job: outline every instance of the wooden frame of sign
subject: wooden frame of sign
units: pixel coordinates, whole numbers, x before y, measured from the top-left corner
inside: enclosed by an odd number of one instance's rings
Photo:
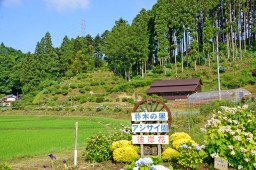
[[[145,99],[137,103],[134,107],[131,114],[132,130],[133,134],[136,134],[132,136],[132,143],[135,144],[140,144],[141,152],[141,157],[144,157],[144,145],[157,145],[157,152],[160,157],[161,155],[162,149],[161,149],[163,144],[169,144],[169,137],[167,134],[169,131],[170,126],[171,128],[171,123],[172,119],[170,110],[169,109],[163,101],[156,99],[149,98],[151,99]],[[156,104],[154,107],[152,103]],[[139,135],[138,135],[135,133],[139,133]],[[158,108],[160,105],[160,109]]]

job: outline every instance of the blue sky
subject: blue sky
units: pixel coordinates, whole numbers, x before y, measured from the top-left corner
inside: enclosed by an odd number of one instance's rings
[[[92,35],[93,37],[98,34],[102,34],[106,30],[111,30],[117,20],[121,17],[126,20],[131,24],[134,18],[142,8],[149,9],[158,1],[156,0],[0,0],[0,43],[3,42],[5,46],[14,48],[25,53],[30,52],[34,52],[37,43],[44,37],[46,32],[50,32],[54,48],[55,47],[59,47],[65,35],[66,35],[70,38],[75,38],[83,33],[82,28],[84,28],[85,35],[88,34]],[[83,25],[83,20],[85,21]]]

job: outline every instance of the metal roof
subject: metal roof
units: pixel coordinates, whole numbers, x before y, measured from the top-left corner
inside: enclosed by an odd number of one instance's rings
[[[157,81],[153,82],[149,89],[146,92],[147,94],[171,92],[194,92],[199,85],[202,85],[202,82],[200,78],[196,78],[192,79],[176,80],[165,80]]]
[[[197,87],[197,85],[190,85],[184,86],[184,85],[182,86],[177,86],[161,87],[150,87],[147,91],[148,94],[154,93],[158,93],[173,92],[188,92],[195,91]]]
[[[169,86],[167,87],[171,86],[175,86],[190,85],[197,85],[201,84],[202,86],[202,82],[200,78],[193,78],[191,79],[175,80],[164,80],[156,81],[151,84],[151,88],[152,87],[158,86],[156,87]]]

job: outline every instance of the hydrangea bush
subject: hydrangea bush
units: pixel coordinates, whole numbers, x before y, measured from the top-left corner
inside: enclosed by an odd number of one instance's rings
[[[165,161],[170,161],[177,160],[177,159],[179,156],[180,155],[178,151],[170,147],[169,147],[163,151],[162,154],[162,159]]]
[[[138,159],[139,156],[137,151],[133,148],[135,147],[127,146],[123,146],[125,147],[118,148],[113,151],[113,157],[114,161],[118,162],[129,163],[130,163]]]
[[[246,169],[251,170],[256,169],[256,123],[255,115],[251,111],[240,108],[232,108],[222,107],[222,110],[217,113],[213,115],[211,119],[207,121],[205,128],[201,128],[201,131],[205,133],[206,150],[210,154],[212,158],[217,157],[221,157],[228,160],[229,166],[233,167],[237,169]]]
[[[139,151],[139,147],[132,144],[132,142],[127,140],[119,140],[121,141],[116,141],[112,143],[111,148],[113,152],[113,157],[114,161],[119,162],[130,163],[134,161],[139,157],[138,153]]]
[[[144,157],[146,158],[141,158],[135,162],[136,167],[139,167],[139,170],[149,170],[150,168],[153,164],[153,160],[150,158]]]
[[[185,143],[190,143],[194,144],[197,143],[193,140],[191,138],[187,133],[183,132],[177,132],[173,134],[172,134],[169,138],[171,146],[175,149],[178,150],[180,146],[181,145]]]
[[[111,147],[112,151],[116,150],[118,148],[126,147],[130,147],[134,149],[135,151],[139,152],[139,147],[132,144],[132,142],[127,140],[118,140],[120,141],[116,141],[112,143]]]
[[[164,161],[172,161],[177,160],[179,164],[187,168],[192,168],[192,169],[196,168],[201,164],[202,164],[207,155],[203,149],[205,148],[203,144],[202,147],[193,140],[191,138],[187,133],[183,132],[177,132],[173,134],[169,137],[170,142],[170,146],[172,146],[168,148],[162,153],[162,157]]]
[[[181,145],[179,151],[180,155],[179,153],[178,163],[183,166],[187,168],[191,168],[194,169],[198,168],[199,165],[203,163],[204,160],[207,156],[206,152],[204,151],[205,147],[204,145],[193,144],[189,142],[185,144],[183,144]]]

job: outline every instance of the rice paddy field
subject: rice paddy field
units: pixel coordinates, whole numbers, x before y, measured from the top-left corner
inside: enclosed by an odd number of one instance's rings
[[[52,153],[61,152],[67,150],[71,150],[74,146],[75,122],[78,122],[78,147],[85,147],[87,138],[100,132],[107,134],[114,130],[121,128],[121,124],[127,125],[130,123],[129,120],[124,120],[111,118],[83,116],[58,116],[46,115],[42,116],[36,115],[0,115],[0,162],[9,161],[21,158],[25,158]]]

